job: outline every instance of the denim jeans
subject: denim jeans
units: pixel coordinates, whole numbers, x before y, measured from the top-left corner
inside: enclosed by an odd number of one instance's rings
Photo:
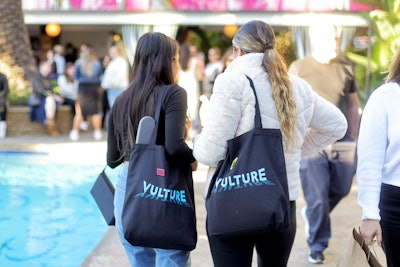
[[[188,267],[191,265],[190,260],[190,252],[181,250],[163,249],[133,246],[124,238],[122,222],[121,221],[121,216],[125,197],[126,183],[128,168],[129,164],[123,164],[120,171],[116,187],[114,199],[114,212],[116,223],[115,225],[116,229],[129,260],[131,266],[136,267]]]
[[[109,103],[109,104],[110,109],[113,105],[115,101],[118,96],[123,90],[124,89],[121,88],[117,89],[108,89],[106,90],[108,103]]]
[[[306,214],[309,225],[309,236],[307,241],[311,251],[319,251],[321,252],[327,248],[329,240],[331,236],[330,213],[343,197],[349,193],[356,170],[356,143],[353,141],[338,141],[317,153],[302,159],[300,167],[300,174],[304,195],[307,205]]]

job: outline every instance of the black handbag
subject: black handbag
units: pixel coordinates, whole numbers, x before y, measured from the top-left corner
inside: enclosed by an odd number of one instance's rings
[[[90,192],[101,212],[105,220],[108,225],[115,225],[114,208],[114,204],[113,204],[115,189],[112,183],[107,175],[105,171],[106,166],[98,176],[90,191]]]
[[[161,108],[168,86],[160,90],[155,113],[155,127],[149,144],[134,144],[130,156],[126,189],[126,194],[122,214],[122,221],[125,239],[131,244],[135,246],[169,249],[185,250],[189,251],[195,248],[197,240],[194,194],[192,172],[189,164],[185,165],[168,156],[164,146],[155,144],[159,122]]]
[[[282,135],[280,129],[263,129],[257,97],[252,80],[248,77],[256,99],[255,128],[228,141],[228,149],[225,159],[220,162],[212,178],[206,199],[207,221],[207,231],[210,236],[227,237],[236,237],[269,232],[284,231],[289,227],[289,212],[290,206],[285,163],[282,141]]]

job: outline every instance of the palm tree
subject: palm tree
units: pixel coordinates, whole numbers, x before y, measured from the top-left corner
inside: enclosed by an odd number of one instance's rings
[[[37,69],[31,46],[27,28],[24,22],[21,0],[0,0],[0,72],[4,73],[7,76],[13,97],[23,96],[27,94],[26,90]]]

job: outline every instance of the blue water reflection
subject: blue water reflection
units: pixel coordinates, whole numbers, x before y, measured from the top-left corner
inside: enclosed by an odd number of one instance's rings
[[[70,162],[64,163],[60,160],[53,160],[49,155],[30,153],[0,153],[0,266],[15,267],[44,267],[79,266],[86,257],[93,249],[106,232],[107,226],[90,193],[90,189],[101,170],[104,166],[97,164],[86,165],[82,162],[74,164]],[[117,175],[113,172],[110,179]]]

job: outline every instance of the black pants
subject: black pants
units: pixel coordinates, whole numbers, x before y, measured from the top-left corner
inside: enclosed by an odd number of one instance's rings
[[[254,247],[256,248],[258,259],[258,267],[286,267],[292,247],[294,242],[296,230],[296,205],[294,200],[290,204],[290,223],[289,227],[286,231],[277,233],[269,233],[243,237],[239,238],[225,238],[209,237],[209,243],[214,264],[215,267],[250,267],[252,263],[252,258]]]
[[[70,106],[71,108],[71,113],[72,119],[75,115],[75,100],[69,98],[65,98],[64,96],[64,101],[62,105]]]
[[[380,200],[380,204],[379,204],[381,220],[380,222],[382,230],[383,249],[384,249],[387,259],[387,267],[400,267],[400,251],[399,247],[400,233],[400,189],[399,187],[386,184],[382,184],[381,189]]]
[[[0,121],[6,121],[7,115],[7,108],[4,104],[4,106],[1,106],[0,109]]]

